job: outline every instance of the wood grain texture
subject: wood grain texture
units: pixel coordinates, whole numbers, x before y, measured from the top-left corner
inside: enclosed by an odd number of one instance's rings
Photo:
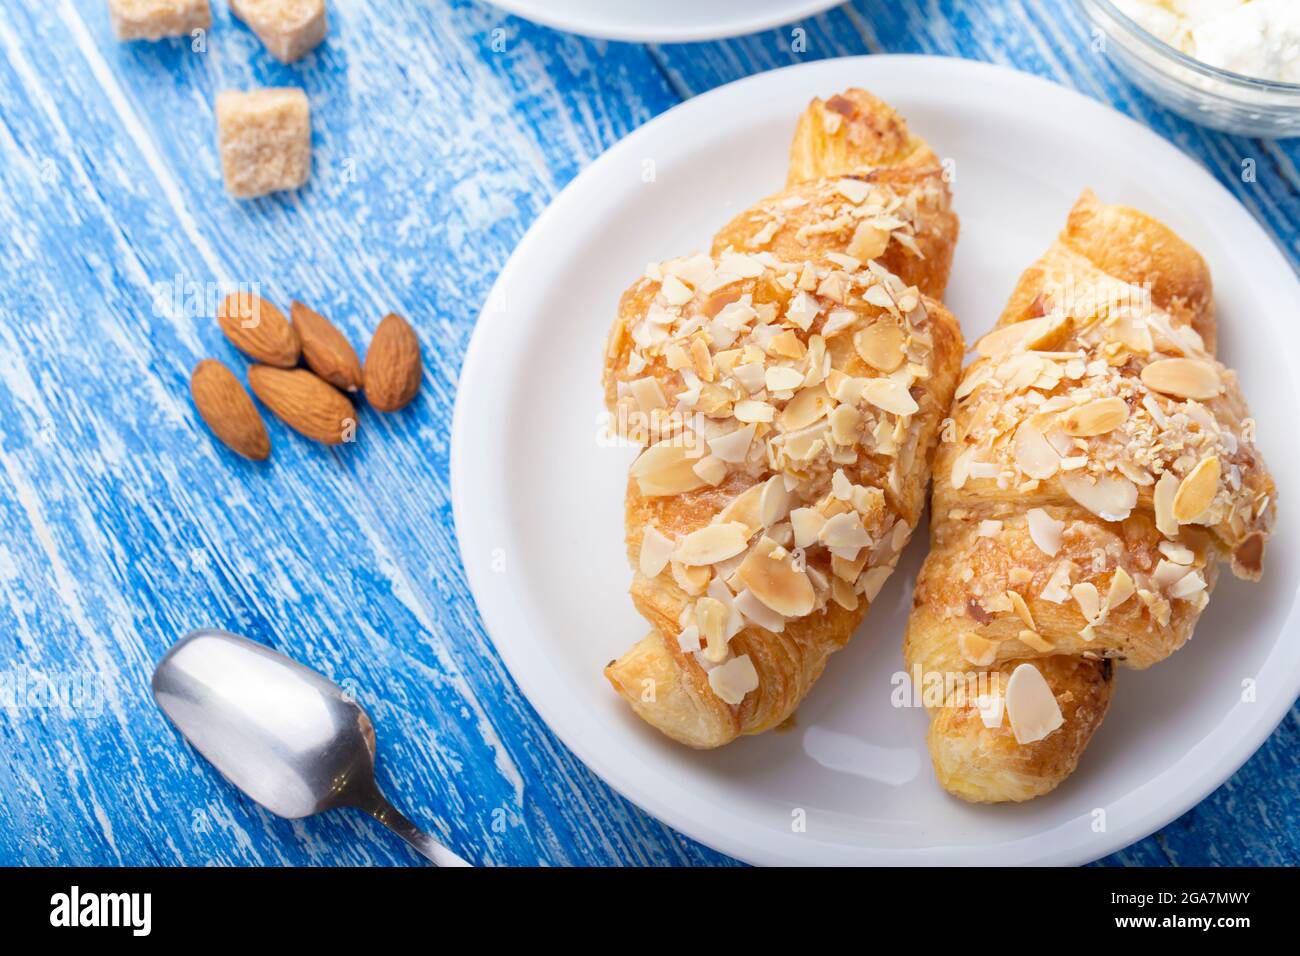
[[[550,734],[517,690],[484,634],[457,558],[446,468],[455,379],[477,312],[510,250],[553,195],[606,147],[681,99],[748,74],[797,61],[868,52],[931,52],[1007,63],[1077,88],[1139,118],[1203,161],[1277,238],[1295,264],[1300,258],[1300,144],[1269,144],[1208,132],[1169,115],[1116,76],[1068,0],[860,0],[801,24],[806,50],[794,52],[791,27],[720,43],[652,47],[594,42],[536,27],[470,1],[332,1],[330,38],[299,64],[282,66],[218,3],[206,53],[183,42],[116,44],[101,0],[13,0],[0,8],[0,422],[0,864],[411,864],[418,861],[386,832],[345,813],[290,824],[256,809],[180,742],[147,694],[152,663],[187,629],[223,625],[280,648],[354,689],[380,729],[380,783],[423,824],[476,864],[724,864],[731,861],[673,832],[612,793]],[[361,352],[385,311],[405,314],[422,339],[424,386],[409,409],[384,417],[362,407],[357,444],[326,450],[269,421],[275,451],[269,463],[245,462],[214,443],[188,401],[188,372],[201,357],[216,356],[242,376],[245,366],[206,311],[185,306],[187,284],[217,298],[216,282],[253,284],[284,309],[297,296],[330,316]],[[1295,710],[1257,755],[1213,796],[1164,830],[1105,863],[1300,863],[1300,721]],[[211,105],[219,89],[301,84],[311,100],[315,141],[314,176],[305,191],[238,204],[222,192]],[[1255,182],[1240,173],[1254,159]]]

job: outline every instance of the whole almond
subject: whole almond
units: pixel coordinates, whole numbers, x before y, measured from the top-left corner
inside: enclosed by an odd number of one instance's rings
[[[361,387],[363,380],[361,364],[356,353],[344,335],[330,322],[313,309],[296,300],[291,303],[291,323],[299,338],[304,359],[309,368],[327,382],[344,391],[355,392]]]
[[[291,369],[297,363],[300,352],[300,343],[297,333],[279,309],[266,300],[246,292],[236,292],[226,297],[217,309],[217,319],[225,335],[236,348],[250,357],[265,364]]]
[[[190,384],[192,398],[200,415],[211,430],[228,448],[245,457],[254,460],[264,460],[270,455],[270,441],[265,425],[252,400],[238,379],[225,365],[213,359],[203,359],[193,370]]]
[[[352,440],[355,433],[356,421],[354,408],[346,396],[308,370],[302,369],[287,370],[255,364],[249,371],[249,384],[255,395],[281,420],[304,436],[332,445]]]
[[[382,320],[373,337],[365,357],[364,380],[366,397],[372,406],[381,411],[395,411],[410,403],[418,391],[422,375],[421,359],[418,339],[412,327],[400,316],[390,313]]]

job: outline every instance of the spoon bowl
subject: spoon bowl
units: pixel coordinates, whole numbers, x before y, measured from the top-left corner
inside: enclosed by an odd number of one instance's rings
[[[437,865],[467,865],[461,858],[418,829],[384,799],[374,779],[376,736],[368,715],[341,687],[316,672],[266,646],[225,631],[204,629],[189,633],[166,653],[155,670],[151,684],[156,702],[177,728],[220,773],[257,803],[279,816],[295,820],[339,807],[352,807],[369,813]]]

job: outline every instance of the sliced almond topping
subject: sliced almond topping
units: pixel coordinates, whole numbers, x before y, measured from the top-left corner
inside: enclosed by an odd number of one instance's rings
[[[725,462],[734,464],[743,462],[746,458],[756,430],[754,423],[714,439],[709,439],[707,443],[713,455]]]
[[[1082,474],[1075,472],[1063,472],[1060,477],[1062,486],[1070,497],[1087,510],[1108,521],[1117,522],[1128,518],[1137,502],[1138,488],[1129,478],[1118,475],[1106,475],[1094,481]]]
[[[1062,417],[1062,426],[1067,435],[1082,437],[1090,437],[1106,434],[1125,422],[1129,416],[1129,405],[1117,396],[1090,401],[1071,410]]]
[[[1169,358],[1155,361],[1144,367],[1141,373],[1141,379],[1149,388],[1160,393],[1180,398],[1204,400],[1217,396],[1222,390],[1221,378],[1215,367],[1199,359],[1181,358]]]
[[[887,319],[880,319],[854,334],[853,340],[856,351],[865,363],[878,370],[887,373],[892,372],[900,366],[905,356],[905,339],[902,331],[894,321]]]
[[[1095,585],[1090,582],[1082,582],[1071,587],[1071,593],[1079,607],[1086,621],[1090,623],[1095,622],[1101,611],[1101,600],[1098,590]]]
[[[739,578],[750,592],[767,607],[786,618],[802,617],[812,611],[816,600],[815,591],[807,574],[794,568],[792,557],[769,538],[763,538],[752,549],[737,571]]]
[[[868,569],[862,575],[858,583],[859,589],[868,602],[874,601],[892,573],[894,569],[886,564]]]
[[[1106,601],[1106,606],[1108,610],[1119,607],[1129,599],[1135,592],[1135,585],[1133,579],[1123,567],[1116,569],[1111,579]]]
[[[685,536],[673,552],[672,559],[689,567],[708,565],[723,561],[744,551],[748,543],[749,531],[745,524],[738,522],[721,522],[708,525]]]
[[[1039,634],[1036,630],[1030,629],[1021,629],[1018,634],[1018,639],[1023,643],[1035,650],[1041,653],[1050,653],[1055,649],[1053,645]]]
[[[844,609],[851,611],[856,609],[859,603],[859,599],[852,583],[837,576],[831,579],[831,598]]]
[[[761,505],[762,485],[754,485],[733,499],[718,515],[715,520],[719,522],[738,522],[746,526],[750,536],[763,526],[761,519]]]
[[[862,261],[872,260],[880,257],[887,250],[890,235],[888,231],[873,226],[864,220],[857,227],[847,248],[848,254]]]
[[[727,463],[715,455],[707,455],[695,463],[691,470],[710,484],[716,486],[722,484],[722,480],[727,477]]]
[[[790,512],[790,518],[794,533],[794,543],[797,548],[808,548],[817,542],[822,528],[826,522],[825,516],[816,508],[796,508]]]
[[[1200,572],[1193,572],[1186,575],[1169,588],[1169,596],[1175,599],[1188,600],[1207,588],[1207,584]]]
[[[768,423],[774,420],[776,412],[775,407],[768,403],[752,400],[743,400],[735,403],[733,413],[736,419],[744,423]]]
[[[789,511],[791,502],[790,494],[786,487],[783,475],[774,475],[763,485],[760,500],[760,519],[764,527],[771,527],[784,519]]]
[[[1153,492],[1153,503],[1157,528],[1164,536],[1175,537],[1179,532],[1179,525],[1174,515],[1173,502],[1179,488],[1178,479],[1169,471],[1165,471],[1155,485]]]
[[[644,377],[628,383],[628,387],[642,412],[647,413],[655,409],[667,407],[667,401],[659,383],[654,377]]]
[[[639,558],[639,571],[648,578],[657,577],[667,565],[676,544],[653,526],[648,525],[644,528]]]
[[[832,476],[831,487],[831,493],[834,497],[844,501],[850,501],[853,493],[853,485],[849,480],[842,469],[837,469]]]
[[[670,564],[671,572],[675,582],[688,594],[692,596],[702,594],[707,586],[711,575],[711,570],[708,566],[690,567],[674,560]]]
[[[691,340],[690,352],[694,368],[699,377],[706,382],[714,382],[715,372],[713,360],[708,344],[703,335],[697,335]]]
[[[779,333],[768,341],[766,348],[768,354],[780,357],[794,359],[802,358],[806,352],[806,348],[793,331],[788,329]]]
[[[1022,595],[1018,592],[1014,590],[1008,590],[1006,594],[1015,612],[1028,629],[1037,631],[1037,626],[1030,610]]]
[[[649,497],[681,494],[705,486],[706,482],[693,469],[695,462],[690,456],[680,435],[647,448],[631,466],[630,473],[637,481],[641,492]]]
[[[1217,490],[1221,469],[1218,457],[1212,455],[1201,460],[1197,465],[1183,480],[1179,486],[1172,503],[1173,516],[1179,524],[1194,522],[1204,514],[1212,502]]]
[[[919,407],[906,386],[892,378],[873,378],[866,381],[862,390],[862,397],[869,403],[890,413],[902,416],[909,416],[915,414]]]
[[[692,653],[700,650],[701,646],[700,639],[700,631],[697,625],[692,624],[683,628],[678,637],[678,645],[683,652]]]
[[[1028,421],[1021,424],[1017,430],[1014,449],[1015,463],[1018,468],[1031,478],[1042,480],[1052,477],[1059,470],[1061,458],[1042,433]]]
[[[775,392],[780,391],[791,391],[802,385],[805,377],[805,372],[792,368],[780,366],[770,366],[765,369],[765,384],[768,389]]]
[[[1012,673],[1007,683],[1005,693],[1005,710],[1017,743],[1022,745],[1042,740],[1063,724],[1064,720],[1058,703],[1050,687],[1040,671],[1031,663],[1021,663]]]
[[[820,532],[820,539],[827,547],[849,549],[867,547],[871,545],[871,539],[862,524],[861,518],[856,512],[850,511],[834,515],[826,521]]]
[[[1174,585],[1189,573],[1189,568],[1162,558],[1158,563],[1155,570],[1150,577],[1151,582],[1162,590],[1166,590]]]
[[[857,440],[857,429],[861,419],[861,414],[852,405],[842,405],[836,407],[830,416],[831,431],[835,442],[841,445],[851,445]]]
[[[728,608],[719,601],[710,597],[700,597],[695,604],[695,621],[701,635],[707,641],[707,647],[704,652],[706,659],[719,664],[725,660],[729,652],[725,635],[729,613]]]
[[[786,432],[798,431],[811,425],[827,414],[832,403],[824,385],[820,385],[804,389],[798,393],[786,404],[779,417],[780,428]]]
[[[710,687],[721,700],[731,706],[739,705],[747,694],[759,686],[758,675],[749,655],[741,655],[710,670],[708,676]]]
[[[743,588],[736,596],[733,602],[735,609],[740,612],[744,619],[760,627],[775,633],[783,632],[785,620],[783,616],[764,605],[749,589]]]
[[[958,636],[958,647],[961,654],[967,661],[976,666],[988,666],[993,664],[997,656],[997,644],[978,635],[969,633],[963,633]]]
[[[1064,522],[1053,519],[1043,508],[1033,508],[1026,513],[1028,528],[1031,539],[1038,548],[1050,557],[1054,557],[1060,550],[1064,526]]]
[[[1003,521],[994,519],[987,519],[981,521],[978,527],[977,536],[983,538],[996,538],[1001,534],[1003,527]]]

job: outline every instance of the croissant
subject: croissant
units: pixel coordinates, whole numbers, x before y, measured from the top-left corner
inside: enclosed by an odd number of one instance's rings
[[[927,741],[939,782],[947,791],[972,802],[1023,801],[1049,792],[1073,771],[1112,699],[1115,664],[1142,669],[1166,658],[1189,639],[1215,585],[1219,561],[1227,559],[1237,577],[1258,580],[1275,510],[1275,486],[1255,445],[1254,428],[1234,373],[1214,359],[1215,323],[1210,274],[1199,254],[1164,225],[1133,209],[1105,205],[1085,191],[1054,246],[1024,273],[995,329],[976,343],[976,358],[964,372],[935,462],[930,551],[919,575],[905,639],[905,660],[931,717]]]
[[[946,284],[958,228],[941,164],[892,109],[859,89],[814,102],[797,123],[787,188],[743,212],[717,234],[710,253],[652,265],[623,295],[605,356],[604,394],[615,432],[646,446],[630,469],[624,517],[628,554],[635,571],[630,597],[651,626],[647,635],[604,671],[639,716],[681,744],[710,749],[786,721],[819,676],[829,655],[847,642],[898,559],[922,511],[930,456],[953,394],[964,348],[957,322],[937,300]]]

